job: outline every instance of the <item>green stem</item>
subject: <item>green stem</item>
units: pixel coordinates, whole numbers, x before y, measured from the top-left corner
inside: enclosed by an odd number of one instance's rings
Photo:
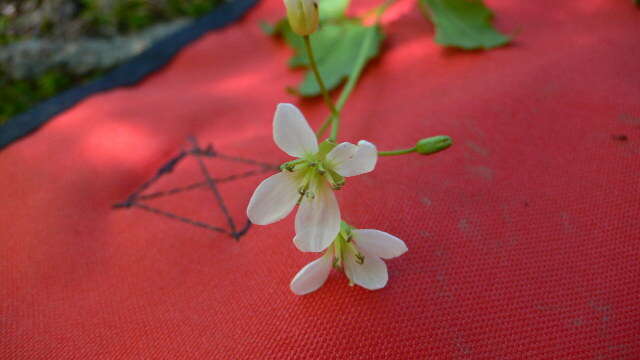
[[[359,52],[356,62],[347,82],[344,87],[337,102],[337,107],[338,111],[341,111],[353,90],[362,72],[367,60],[367,54],[377,27],[378,25],[371,27],[367,33]],[[340,124],[340,120],[339,116],[335,116],[330,119],[332,126],[329,140],[335,142],[336,140]]]
[[[309,37],[308,35],[303,36],[305,47],[309,61],[309,64],[314,74],[323,96],[326,105],[330,110],[333,117],[339,117],[339,113],[334,104],[326,88],[319,71],[316,62],[313,52]]]
[[[317,131],[316,133],[316,137],[317,137],[319,141],[320,139],[328,127],[330,125],[331,125],[333,119],[333,115],[329,115],[325,120]]]
[[[408,154],[416,151],[416,147],[415,147],[408,149],[404,149],[389,151],[380,151],[378,152],[378,156],[392,156]]]
[[[370,31],[368,31],[357,56],[355,64],[341,93],[336,104],[337,112],[338,112],[337,116],[333,114],[326,118],[316,134],[320,139],[330,124],[332,126],[331,134],[329,140],[336,142],[336,139],[340,124],[340,120],[339,116],[341,111],[353,90],[360,76],[367,61],[367,54],[372,43],[376,31],[379,25],[381,17],[385,10],[392,4],[394,0],[387,0],[376,9],[376,15],[375,24],[367,29]]]

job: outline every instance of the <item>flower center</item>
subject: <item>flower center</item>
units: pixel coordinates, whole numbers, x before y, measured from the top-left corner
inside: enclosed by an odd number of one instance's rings
[[[334,170],[334,164],[327,160],[326,155],[336,146],[332,142],[325,141],[319,145],[319,152],[282,164],[280,168],[283,171],[287,171],[296,173],[300,185],[298,189],[300,196],[300,202],[305,196],[310,199],[314,199],[324,179],[329,183],[334,190],[340,190],[345,183],[345,179]]]
[[[332,245],[333,249],[334,259],[333,264],[334,268],[338,269],[344,267],[344,258],[347,252],[353,253],[356,259],[356,263],[360,265],[364,264],[365,258],[359,251],[355,243],[351,240],[352,236],[351,233],[352,227],[343,221],[341,223],[341,228]]]

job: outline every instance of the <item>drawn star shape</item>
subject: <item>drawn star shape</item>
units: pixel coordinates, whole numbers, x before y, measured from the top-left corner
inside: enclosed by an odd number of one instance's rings
[[[218,184],[231,182],[260,174],[269,173],[280,170],[278,166],[250,159],[226,155],[214,150],[213,146],[209,145],[204,149],[199,146],[197,141],[193,136],[190,140],[192,148],[182,151],[168,161],[156,171],[155,175],[140,186],[123,201],[112,205],[117,209],[130,209],[137,208],[170,219],[201,228],[227,235],[236,240],[245,235],[251,226],[251,222],[245,217],[243,226],[239,227],[231,215],[220,191]],[[214,197],[215,201],[212,205],[220,209],[226,223],[224,227],[216,226],[149,205],[148,200],[177,195],[200,188],[209,189]],[[203,179],[186,185],[158,191],[149,191],[160,179],[170,174],[175,170],[177,165],[190,157],[194,157],[198,164]],[[205,160],[215,158],[221,160],[252,165],[253,169],[228,176],[215,178],[207,167]]]

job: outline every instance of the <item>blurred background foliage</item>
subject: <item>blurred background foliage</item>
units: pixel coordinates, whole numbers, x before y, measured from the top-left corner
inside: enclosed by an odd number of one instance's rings
[[[0,124],[15,115],[26,110],[32,105],[69,88],[95,78],[114,66],[143,51],[155,41],[187,24],[191,18],[200,16],[210,11],[223,0],[24,0],[0,1]]]
[[[108,35],[116,33],[128,33],[140,30],[156,22],[186,16],[197,17],[213,9],[218,1],[214,0],[79,0],[80,7],[79,18],[87,25],[87,30],[96,35]]]

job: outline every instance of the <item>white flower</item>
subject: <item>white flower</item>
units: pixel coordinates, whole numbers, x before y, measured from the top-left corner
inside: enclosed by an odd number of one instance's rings
[[[398,238],[385,232],[371,229],[352,229],[347,225],[343,223],[343,230],[336,238],[332,246],[328,248],[324,255],[303,267],[296,275],[289,286],[296,295],[303,295],[314,291],[321,287],[327,279],[332,267],[343,267],[346,275],[349,279],[351,285],[355,284],[370,290],[382,289],[388,282],[388,274],[386,265],[382,259],[390,259],[401,255],[408,250],[404,242]]]
[[[344,183],[344,177],[354,176],[372,171],[375,167],[377,160],[377,149],[372,143],[362,140],[356,145],[346,142],[336,145],[327,141],[318,144],[316,137],[300,110],[291,104],[279,104],[274,115],[273,134],[276,145],[286,153],[299,159],[283,164],[281,172],[266,179],[257,187],[248,205],[247,214],[252,222],[259,225],[267,225],[283,219],[292,211],[296,204],[300,205],[295,221],[296,236],[293,241],[300,251],[321,252],[329,246],[340,230],[340,210],[332,188],[339,189]]]

